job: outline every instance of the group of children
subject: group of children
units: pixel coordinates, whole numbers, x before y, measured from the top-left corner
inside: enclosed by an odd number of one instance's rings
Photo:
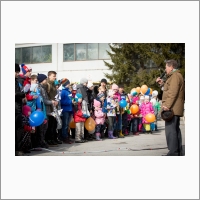
[[[64,78],[59,81],[56,80],[56,72],[52,71],[48,72],[48,78],[45,74],[31,75],[31,68],[23,64],[21,66],[22,75],[19,77],[19,64],[15,65],[15,81],[19,86],[15,85],[15,90],[22,93],[21,102],[22,100],[22,121],[23,133],[20,137],[20,143],[17,148],[19,151],[20,147],[24,152],[29,152],[31,148],[38,147],[47,148],[64,142],[70,144],[74,141],[70,139],[75,139],[75,143],[83,143],[93,139],[100,141],[107,136],[110,139],[122,138],[128,135],[139,135],[139,132],[143,132],[157,130],[157,125],[156,121],[150,124],[145,119],[146,114],[152,113],[157,116],[160,109],[160,105],[157,98],[158,93],[157,91],[153,91],[151,96],[139,94],[133,96],[132,94],[126,94],[122,85],[112,84],[109,90],[107,87],[107,80],[102,78],[100,86],[95,86],[85,78],[80,79],[80,84],[75,84],[71,85],[68,79]],[[36,127],[31,127],[29,123],[29,116],[35,111],[42,111],[45,119],[41,125]],[[95,121],[95,129],[88,131],[85,126],[85,121],[91,116]],[[137,114],[131,114],[130,107],[135,104],[140,108]],[[125,100],[127,104],[125,108],[120,107],[120,100]],[[16,112],[16,124],[19,123],[19,112]],[[73,119],[75,123],[75,127],[70,127],[70,124]],[[19,124],[16,127],[16,133],[19,133],[20,128]],[[22,81],[20,81],[20,77],[24,77]],[[16,135],[18,141],[20,135]],[[18,100],[18,106],[20,103]]]

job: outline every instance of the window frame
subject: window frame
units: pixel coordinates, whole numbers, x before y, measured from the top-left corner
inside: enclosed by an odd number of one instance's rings
[[[27,63],[25,64],[41,64],[52,63],[52,45],[40,45],[36,46],[32,46],[15,48],[16,49],[20,49],[20,63],[18,64],[23,63],[22,58],[22,49],[25,48],[31,48],[30,63],[25,62]],[[36,47],[40,47],[41,55],[42,53],[42,47],[45,46],[51,46],[51,62],[41,62],[37,63],[31,61],[33,61],[33,48]]]
[[[63,43],[63,62],[77,62],[88,61],[92,61],[99,60],[97,61],[102,60],[111,60],[111,58],[101,59],[99,59],[99,48],[100,44],[99,46],[100,43],[94,43],[96,44],[98,44],[98,58],[96,59],[87,59],[88,53],[88,44],[93,44],[93,43]],[[76,44],[86,44],[86,59],[84,60],[76,60]],[[64,60],[64,45],[68,45],[66,44],[74,44],[74,60]],[[109,44],[108,42],[107,44]]]

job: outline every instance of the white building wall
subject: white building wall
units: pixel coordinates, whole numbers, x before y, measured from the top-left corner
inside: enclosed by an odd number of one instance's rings
[[[81,78],[85,77],[86,78],[93,82],[97,82],[101,80],[101,79],[105,77],[104,73],[111,73],[111,72],[105,65],[103,61],[104,60],[76,61],[71,61],[63,62],[63,43],[36,43],[38,44],[31,43],[27,43],[25,44],[16,44],[15,46],[16,48],[23,47],[35,46],[44,45],[52,45],[52,63],[27,64],[27,65],[32,67],[32,69],[33,73],[31,74],[43,73],[47,75],[48,71],[56,71],[57,73],[57,78],[58,80],[65,77],[69,79],[72,82],[79,82]],[[111,63],[111,60],[105,60],[110,63]]]

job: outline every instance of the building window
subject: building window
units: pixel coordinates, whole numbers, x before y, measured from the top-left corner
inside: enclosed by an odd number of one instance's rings
[[[109,59],[109,55],[108,55],[107,51],[110,51],[110,48],[108,44],[106,43],[99,43],[99,59]]]
[[[86,44],[76,44],[76,60],[86,60]]]
[[[51,63],[52,61],[52,45],[47,45],[45,46],[38,46],[32,47],[16,48],[15,51],[15,62],[20,64],[21,63],[31,64],[40,63]]]
[[[110,59],[110,57],[105,50],[110,51],[110,47],[109,46],[107,43],[82,43],[84,44],[79,43],[77,44],[64,44],[63,47],[63,61],[74,61],[93,60],[97,60]]]
[[[91,43],[87,44],[87,59],[89,60],[96,59],[97,61],[98,57],[98,43],[92,43],[90,44]]]
[[[20,64],[21,62],[21,48],[16,48],[15,51],[15,63],[16,63]]]
[[[64,54],[64,61],[74,61],[74,44],[64,44],[63,50]]]

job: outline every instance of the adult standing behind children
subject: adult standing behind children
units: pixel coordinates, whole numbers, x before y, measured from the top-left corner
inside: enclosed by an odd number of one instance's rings
[[[17,156],[22,155],[24,154],[20,151],[20,143],[21,135],[19,129],[22,128],[22,99],[25,98],[25,93],[21,91],[18,80],[18,77],[20,70],[19,64],[15,63],[15,153],[16,151],[15,155]]]
[[[103,78],[100,83],[100,87],[101,87],[105,88],[104,92],[105,96],[106,99],[107,97],[107,92],[108,92],[106,87],[107,85],[107,80],[104,78]]]
[[[49,138],[51,142],[47,144],[52,145],[60,144],[62,143],[57,137],[57,131],[56,133],[57,123],[56,118],[53,116],[49,116],[49,122],[48,129],[47,131],[50,138]],[[54,71],[50,71],[48,72],[47,89],[47,93],[49,97],[49,99],[54,101],[57,94],[57,90],[55,85],[54,82],[56,79],[56,74],[58,74]],[[56,106],[58,105],[58,103],[56,100],[51,108],[50,106],[51,112],[53,112],[53,106]]]
[[[156,81],[156,82],[160,84],[161,87],[164,86],[163,88],[162,105],[162,109],[166,111],[171,110],[173,110],[174,115],[171,121],[165,121],[165,129],[167,144],[169,151],[167,155],[168,156],[174,156],[178,155],[178,156],[182,155],[182,139],[180,127],[180,117],[183,116],[185,93],[184,82],[183,78],[180,72],[177,68],[178,68],[178,63],[174,60],[167,60],[166,63],[165,70],[166,74],[166,78],[165,83],[159,76]]]

